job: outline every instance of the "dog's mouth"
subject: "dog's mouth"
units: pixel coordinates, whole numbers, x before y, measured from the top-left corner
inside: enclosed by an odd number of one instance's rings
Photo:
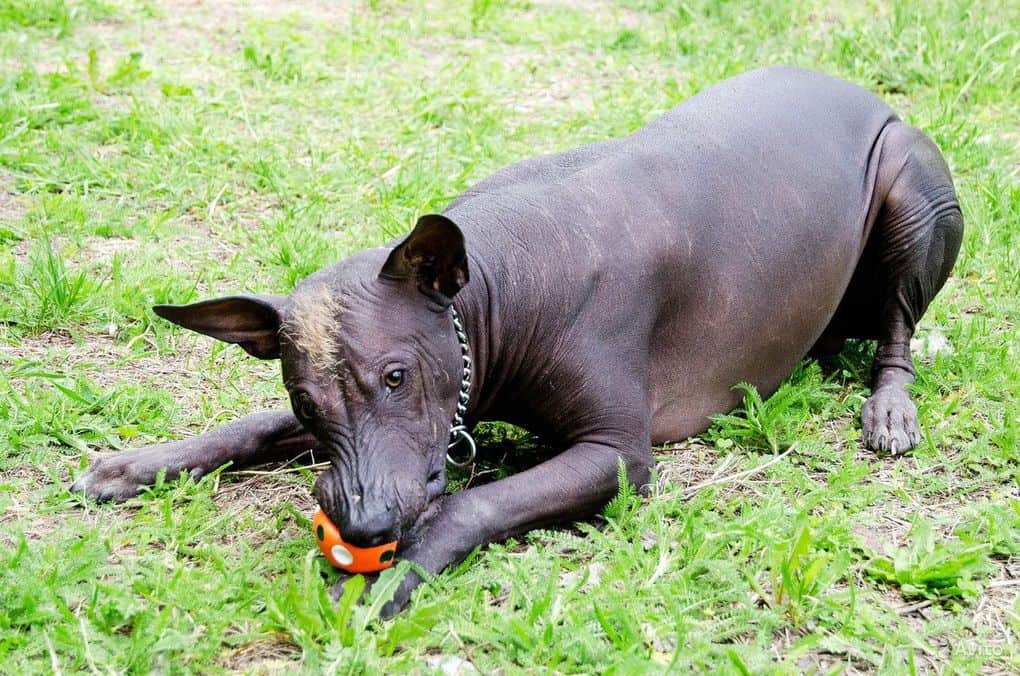
[[[429,475],[426,482],[426,499],[424,507],[418,514],[410,526],[404,529],[404,534],[400,541],[399,550],[403,549],[417,540],[417,536],[428,522],[438,513],[442,499],[445,494],[446,482],[445,470],[437,470]]]
[[[442,501],[441,496],[429,500],[409,528],[405,530],[405,534],[401,538],[398,545],[398,552],[405,550],[407,547],[417,542],[426,524],[438,514]]]
[[[400,549],[414,542],[421,530],[436,514],[446,490],[447,482],[445,467],[431,471],[427,476],[423,486],[419,483],[416,489],[408,491],[406,503],[398,490],[396,494],[398,509],[404,515],[399,518],[392,536],[400,542]],[[337,470],[332,468],[320,476],[313,492],[324,512],[337,524],[342,524],[344,511],[352,506],[344,507],[345,500],[343,496],[349,492],[344,489]]]
[[[444,494],[446,485],[446,479],[444,470],[440,469],[432,472],[428,477],[426,483],[426,500],[431,503],[438,497]]]

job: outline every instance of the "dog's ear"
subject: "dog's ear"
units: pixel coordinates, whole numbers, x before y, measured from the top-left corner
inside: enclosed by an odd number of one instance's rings
[[[437,214],[421,216],[412,232],[392,250],[379,275],[381,278],[398,280],[409,279],[415,281],[421,292],[442,306],[450,305],[454,296],[469,280],[468,264],[464,237],[459,227],[448,218]]]
[[[250,354],[261,359],[274,359],[280,356],[279,334],[286,297],[276,296],[232,296],[184,305],[156,305],[152,310],[159,316],[181,326],[226,342],[238,344]]]

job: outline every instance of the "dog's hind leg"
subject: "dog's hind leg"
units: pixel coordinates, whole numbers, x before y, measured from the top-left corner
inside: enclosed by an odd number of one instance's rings
[[[195,479],[228,463],[235,467],[291,458],[316,447],[317,443],[313,436],[304,429],[292,412],[257,412],[190,439],[154,445],[105,456],[94,461],[86,472],[77,478],[70,489],[98,500],[124,500],[136,495],[145,487],[154,483],[160,471],[165,470],[167,479],[172,479],[187,471]]]
[[[949,171],[937,147],[927,136],[911,126],[896,121],[887,130],[879,172],[879,183],[886,181],[889,186],[860,268],[855,275],[858,282],[855,297],[847,299],[852,306],[849,337],[876,338],[878,342],[872,372],[872,394],[863,404],[861,416],[863,438],[869,449],[900,454],[914,447],[920,439],[916,408],[906,388],[914,382],[915,372],[910,353],[910,342],[917,323],[950,274],[961,243],[963,223]]]

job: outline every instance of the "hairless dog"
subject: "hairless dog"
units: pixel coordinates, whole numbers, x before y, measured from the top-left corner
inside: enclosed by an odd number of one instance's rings
[[[919,442],[918,417],[907,388],[915,376],[908,345],[917,322],[950,273],[962,239],[962,221],[949,171],[937,147],[869,92],[834,78],[794,68],[774,67],[744,74],[707,89],[628,137],[524,161],[481,181],[438,214],[423,216],[403,241],[361,252],[307,278],[288,296],[236,296],[154,310],[176,324],[239,346],[258,359],[279,359],[293,411],[255,413],[201,436],[104,457],[77,479],[72,488],[99,499],[124,500],[155,480],[157,473],[202,475],[223,465],[259,463],[315,447],[332,463],[315,483],[315,496],[347,540],[362,547],[399,539],[401,555],[432,575],[465,557],[473,548],[538,527],[590,516],[616,494],[620,459],[632,484],[646,485],[653,462],[652,446],[705,431],[711,415],[728,411],[738,403],[737,383],[748,381],[768,396],[812,348],[836,351],[846,338],[877,340],[870,395],[862,407],[863,441],[873,450],[902,454]],[[445,494],[448,444],[468,441],[471,423],[495,419],[519,424],[553,443],[559,452],[541,464],[496,482]],[[405,578],[387,612],[402,608],[421,578],[414,572]]]

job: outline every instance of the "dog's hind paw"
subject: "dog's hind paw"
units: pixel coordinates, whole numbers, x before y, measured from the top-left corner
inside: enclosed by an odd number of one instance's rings
[[[865,402],[862,408],[861,419],[863,438],[868,448],[875,451],[896,455],[903,454],[915,447],[920,440],[916,408],[905,389],[899,385],[887,385],[876,390]]]

